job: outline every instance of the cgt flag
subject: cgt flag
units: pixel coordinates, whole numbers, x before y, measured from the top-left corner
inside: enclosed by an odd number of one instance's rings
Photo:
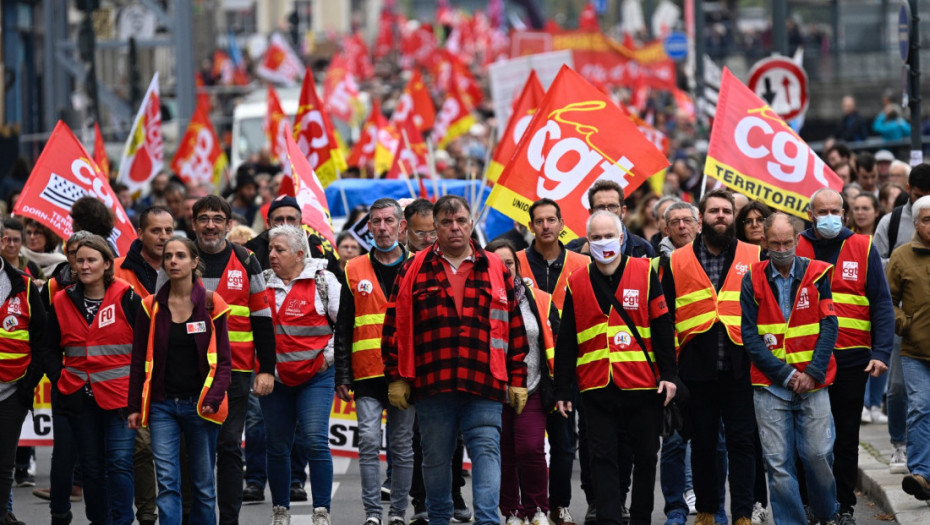
[[[361,130],[361,135],[359,139],[353,147],[346,163],[350,166],[355,166],[359,168],[363,174],[366,174],[373,179],[377,175],[370,173],[374,162],[378,140],[379,130],[387,126],[387,119],[383,116],[379,99],[373,99],[371,111]]]
[[[48,227],[60,237],[67,240],[72,234],[71,206],[81,197],[90,196],[99,200],[111,210],[114,216],[114,228],[110,238],[122,255],[128,253],[129,246],[136,237],[135,231],[106,177],[71,131],[63,122],[59,121],[37,160],[31,173],[13,210],[15,215],[32,218]]]
[[[434,127],[430,136],[431,141],[441,149],[445,149],[449,143],[468,132],[470,128],[476,121],[470,110],[470,106],[465,103],[458,89],[453,86],[447,95],[441,107]]]
[[[787,213],[806,219],[810,194],[826,186],[841,192],[843,184],[841,180],[807,144],[764,102],[725,68],[723,75],[704,171],[706,175],[723,183],[729,188]]]
[[[269,81],[290,86],[294,85],[303,67],[302,61],[293,50],[285,38],[278,33],[274,33],[270,37],[267,50],[263,59],[256,70],[258,76]]]
[[[335,246],[335,241],[328,204],[323,188],[312,167],[292,137],[289,134],[286,138],[286,155],[282,161],[282,171],[285,177],[278,193],[291,195],[296,198],[301,208],[301,215],[303,224]]]
[[[324,188],[337,179],[347,166],[343,152],[338,143],[331,121],[324,112],[322,103],[319,99],[311,70],[307,68],[301,91],[294,132],[294,139],[317,175]]]
[[[171,169],[181,177],[185,183],[195,183],[210,182],[218,189],[228,161],[208,116],[208,108],[200,103],[196,109],[185,134],[171,163]]]
[[[528,207],[540,198],[550,198],[560,203],[566,228],[561,237],[564,242],[584,234],[588,211],[587,190],[599,179],[613,180],[629,192],[668,166],[668,161],[607,96],[567,66],[563,66],[542,101],[515,153],[506,166],[488,199],[491,206],[524,225],[529,222]]]
[[[499,140],[488,169],[488,180],[492,183],[496,183],[506,164],[510,159],[517,147],[527,127],[544,96],[545,92],[536,74],[535,70],[531,70],[523,89],[518,98],[514,100],[511,110],[511,114],[504,132]]]
[[[146,92],[127,139],[119,166],[117,181],[126,184],[132,193],[142,190],[156,174],[162,170],[163,165],[164,147],[161,126],[161,113],[158,80],[158,75],[156,71]]]
[[[399,123],[412,118],[418,130],[422,132],[434,127],[436,115],[432,100],[418,69],[414,69],[410,79],[397,103],[391,118],[391,123],[399,127]]]
[[[265,126],[269,141],[271,145],[271,152],[274,158],[282,162],[286,158],[287,150],[287,146],[286,137],[292,135],[292,128],[290,120],[283,110],[277,94],[272,85],[268,84],[267,107]]]

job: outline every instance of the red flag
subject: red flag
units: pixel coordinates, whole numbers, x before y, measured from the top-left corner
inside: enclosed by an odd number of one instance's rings
[[[534,70],[531,70],[523,89],[516,99],[512,102],[511,113],[507,125],[503,134],[499,139],[488,170],[488,180],[492,183],[496,183],[505,166],[515,151],[522,137],[545,94],[544,90]]]
[[[109,180],[110,174],[110,166],[108,157],[105,148],[105,143],[98,122],[95,122],[94,126],[95,130],[94,155],[94,160],[95,162],[102,172],[107,180]]]
[[[367,46],[361,36],[358,33],[342,38],[342,51],[345,57],[349,71],[357,78],[363,81],[374,77],[374,70]]]
[[[438,43],[431,24],[423,24],[411,30],[406,29],[402,32],[401,43],[401,61],[404,68],[411,68],[418,66],[431,69],[435,63],[438,47]]]
[[[457,89],[453,89],[448,92],[445,100],[442,105],[434,128],[430,136],[431,140],[438,148],[443,149],[453,140],[466,133],[476,120],[469,110],[469,106],[464,102]]]
[[[393,163],[395,152],[399,143],[403,139],[397,125],[389,123],[385,126],[383,126],[378,130],[374,161],[375,173],[379,175],[389,171]]]
[[[566,228],[562,238],[563,242],[584,234],[588,211],[587,190],[599,179],[613,180],[628,192],[633,191],[648,178],[666,168],[669,161],[639,131],[611,100],[568,67],[563,66],[540,105],[515,153],[508,163],[489,197],[489,204],[520,223],[528,223],[527,210],[530,204],[541,198],[550,198],[560,203]]]
[[[336,53],[331,60],[324,79],[323,89],[326,102],[326,108],[331,115],[346,122],[351,122],[363,109],[359,100],[360,93],[353,74],[349,71],[347,62],[341,53]]]
[[[600,27],[596,10],[592,2],[588,2],[581,14],[579,18],[579,30],[586,31],[600,31]]]
[[[412,118],[417,128],[420,132],[430,129],[434,126],[436,113],[432,100],[418,69],[414,69],[411,77],[402,95],[398,101],[390,121],[395,124]]]
[[[392,165],[385,178],[390,179],[396,179],[404,177],[414,178],[414,174],[420,174],[421,178],[430,175],[428,160],[428,148],[421,134],[408,119],[401,124],[401,137],[397,144],[394,154]]]
[[[715,117],[710,139],[704,171],[706,175],[720,181],[733,190],[764,202],[771,207],[806,219],[810,194],[826,186],[841,192],[844,183],[807,144],[767,105],[724,67]]]
[[[396,19],[392,12],[386,9],[382,9],[379,20],[378,33],[374,48],[374,56],[377,58],[385,58],[395,47],[395,37]]]
[[[161,111],[158,81],[158,74],[156,71],[141,104],[126,142],[120,164],[117,180],[127,185],[132,193],[145,188],[153,177],[160,172],[163,166],[164,146],[161,127]]]
[[[282,163],[286,157],[286,136],[291,136],[293,132],[290,120],[284,112],[276,92],[271,84],[269,84],[267,98],[268,108],[266,116],[265,127],[271,147],[271,152],[274,157]]]
[[[332,124],[325,112],[318,96],[313,78],[312,71],[307,67],[301,91],[299,104],[294,127],[294,137],[298,146],[308,160],[323,186],[325,187],[338,178],[340,172],[346,170],[346,164],[342,151],[339,147]]]
[[[209,118],[207,106],[198,105],[171,164],[171,169],[176,173],[187,183],[209,182],[218,188],[227,165],[227,160],[222,148],[218,137]]]
[[[303,66],[302,62],[285,39],[279,33],[275,33],[270,37],[267,50],[263,59],[256,71],[258,75],[269,81],[293,86],[299,76]]]
[[[436,84],[442,92],[448,92],[453,89],[457,89],[470,108],[476,107],[483,99],[483,92],[466,64],[448,50],[444,49],[439,52],[440,60],[435,71]]]
[[[667,136],[662,132],[651,125],[635,114],[631,113],[621,104],[620,109],[631,119],[645,137],[664,155],[668,156],[669,152],[669,142]]]
[[[114,213],[114,230],[110,237],[122,255],[128,253],[129,246],[136,237],[135,231],[106,177],[71,131],[63,122],[59,121],[35,164],[14,207],[14,215],[30,217],[46,226],[63,239],[69,238],[72,234],[71,208],[74,202],[83,196],[91,196],[101,201]]]
[[[328,204],[323,188],[313,169],[291,136],[287,134],[286,141],[286,153],[282,163],[282,171],[285,176],[280,189],[282,193],[286,191],[285,180],[292,188],[293,194],[301,208],[302,222],[314,232],[335,245],[335,241]]]
[[[694,102],[688,93],[680,89],[676,88],[672,92],[677,107],[680,114],[682,114],[690,122],[694,122],[696,118],[696,114]]]
[[[348,166],[357,166],[363,171],[368,171],[374,162],[379,130],[388,125],[387,120],[383,115],[381,111],[380,101],[377,99],[373,99],[372,108],[367,120],[362,127],[360,139],[354,146],[347,161]]]

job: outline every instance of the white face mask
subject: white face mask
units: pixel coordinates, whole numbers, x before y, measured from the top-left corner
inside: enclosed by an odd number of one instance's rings
[[[611,238],[588,242],[591,255],[597,262],[604,264],[609,264],[615,260],[620,256],[621,242],[619,238]]]

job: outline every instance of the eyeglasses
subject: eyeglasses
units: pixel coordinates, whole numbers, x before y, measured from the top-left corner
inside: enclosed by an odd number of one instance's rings
[[[2,237],[2,242],[9,244],[14,244],[12,245],[21,244],[22,242],[22,238],[17,238],[6,236]]]
[[[300,224],[300,218],[295,216],[279,216],[272,219],[272,224],[277,225],[282,225],[286,224],[295,226]]]
[[[201,225],[206,225],[212,222],[219,225],[227,223],[227,217],[220,215],[211,216],[207,215],[201,215],[196,218],[197,223]]]
[[[621,206],[617,204],[604,204],[593,207],[595,211],[609,211],[613,213],[617,213],[621,208]]]
[[[749,226],[754,225],[752,224],[757,224],[761,225],[764,224],[765,219],[760,217],[758,218],[747,218],[743,220],[743,224]]]
[[[437,233],[435,230],[429,231],[419,231],[413,230],[412,232],[417,238],[424,239],[433,239],[437,238]]]
[[[25,233],[26,238],[27,237],[38,236],[42,236],[46,235],[43,232],[35,230],[29,231],[31,230],[27,230]]]
[[[676,227],[681,224],[688,225],[693,224],[691,223],[697,222],[693,218],[689,217],[674,219],[668,221],[669,226]]]

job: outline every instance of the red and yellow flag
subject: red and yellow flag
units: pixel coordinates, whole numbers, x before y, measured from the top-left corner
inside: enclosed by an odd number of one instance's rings
[[[842,192],[843,182],[810,147],[767,105],[728,70],[724,68],[704,171],[706,175],[724,183],[728,188],[746,195],[752,200],[759,199],[771,207],[806,219],[810,196],[818,189],[828,187]]]
[[[378,131],[376,147],[374,157],[375,174],[378,176],[389,171],[393,163],[395,151],[399,143],[402,139],[399,127],[389,122],[386,126],[382,126]]]
[[[207,105],[199,104],[192,117],[171,164],[171,169],[176,173],[187,183],[211,182],[218,189],[227,165],[227,160],[217,135],[209,118]]]
[[[336,139],[332,124],[325,112],[317,94],[312,72],[308,67],[304,77],[294,129],[294,140],[309,162],[324,188],[339,177],[340,173],[344,171],[347,167],[344,155]]]
[[[161,111],[158,80],[158,74],[156,71],[143,99],[124,147],[123,153],[119,166],[118,181],[127,185],[132,193],[148,188],[149,181],[162,170],[164,161],[164,145],[161,126]]]
[[[282,163],[286,157],[286,137],[292,135],[292,126],[290,120],[284,112],[277,94],[272,85],[268,85],[266,122],[265,126],[271,146],[271,152],[274,158]]]
[[[414,174],[419,174],[421,178],[429,176],[430,172],[428,162],[428,148],[418,129],[408,120],[403,123],[400,129],[400,139],[397,143],[394,153],[392,165],[385,178],[389,179],[408,178],[414,178]]]
[[[398,101],[391,118],[391,123],[397,125],[401,122],[412,118],[415,125],[420,132],[433,128],[435,122],[436,112],[431,98],[420,73],[419,69],[414,69],[411,77],[401,97]]]
[[[301,209],[301,218],[304,225],[330,242],[335,246],[335,239],[328,205],[323,188],[313,169],[291,136],[287,135],[285,139],[285,155],[282,160],[282,171],[285,177],[279,190],[280,194],[286,194],[296,198]]]
[[[529,222],[527,211],[531,204],[541,198],[550,198],[560,203],[565,223],[563,242],[585,234],[585,226],[588,215],[587,190],[599,179],[613,180],[630,193],[650,177],[668,167],[668,161],[608,97],[567,66],[563,66],[542,101],[515,153],[506,166],[488,199],[490,205],[523,225]]]
[[[360,92],[355,77],[348,68],[347,61],[341,53],[336,53],[333,57],[326,72],[323,86],[324,100],[326,100],[326,108],[332,116],[348,123],[357,124],[356,118],[360,120],[364,108],[359,98]]]
[[[95,130],[94,155],[93,154],[94,160],[107,180],[109,180],[110,174],[110,166],[108,157],[105,148],[105,143],[98,122],[95,122],[94,126]]]
[[[347,161],[347,165],[359,167],[363,173],[369,173],[374,163],[378,140],[379,130],[387,126],[387,120],[382,114],[379,100],[373,99],[372,108],[367,120],[362,127],[360,139],[354,145]]]
[[[476,120],[457,89],[452,89],[448,93],[440,109],[439,115],[430,137],[431,141],[443,150],[449,143],[467,132]]]
[[[517,147],[528,125],[544,96],[545,92],[534,70],[531,70],[523,89],[516,99],[512,103],[510,116],[507,125],[503,134],[499,139],[488,169],[488,182],[496,183],[505,165],[510,159]]]

